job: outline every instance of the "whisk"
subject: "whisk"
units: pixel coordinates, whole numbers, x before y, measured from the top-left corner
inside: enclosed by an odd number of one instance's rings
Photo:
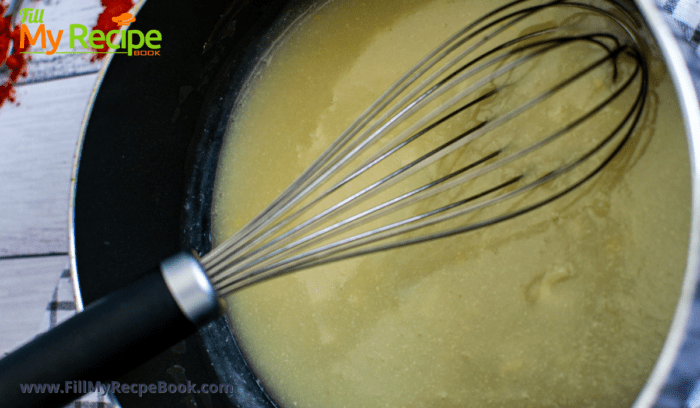
[[[218,298],[262,280],[336,261],[448,237],[493,225],[536,210],[567,194],[595,178],[622,150],[629,149],[643,119],[648,89],[646,51],[636,32],[642,26],[620,5],[613,2],[516,0],[470,23],[423,58],[373,103],[276,199],[228,240],[200,258],[186,252],[165,260],[157,271],[128,287],[110,295],[0,361],[0,396],[22,406],[61,404],[77,396],[75,389],[61,394],[22,394],[18,384],[46,383],[113,378],[138,364],[135,357],[167,348],[219,314]],[[547,64],[563,64],[554,73]]]

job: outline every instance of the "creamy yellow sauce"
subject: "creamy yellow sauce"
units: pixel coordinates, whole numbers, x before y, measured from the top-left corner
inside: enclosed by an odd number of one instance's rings
[[[687,247],[690,206],[689,167],[682,123],[671,85],[657,60],[652,65],[652,89],[641,132],[597,178],[562,199],[516,219],[459,236],[309,269],[242,289],[227,299],[231,323],[240,345],[265,389],[283,407],[629,407],[643,386],[665,339],[680,289]],[[339,0],[324,5],[289,34],[265,57],[233,116],[222,152],[215,187],[212,230],[215,245],[226,240],[284,190],[356,117],[417,60],[466,23],[496,5],[492,2],[437,0],[392,1],[370,0],[360,2]],[[576,90],[584,100],[597,93],[588,85]],[[574,107],[560,107],[565,118]],[[427,146],[413,146],[418,153]]]

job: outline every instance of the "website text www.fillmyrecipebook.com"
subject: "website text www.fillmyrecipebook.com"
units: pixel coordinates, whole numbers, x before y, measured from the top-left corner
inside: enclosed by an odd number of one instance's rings
[[[86,393],[97,392],[104,395],[110,392],[114,394],[136,394],[140,397],[145,394],[154,394],[195,393],[193,394],[206,393],[212,394],[221,393],[231,393],[235,390],[233,384],[198,384],[188,381],[184,383],[177,384],[160,381],[156,383],[145,384],[133,383],[122,383],[115,381],[108,382],[92,381],[67,381],[62,384],[19,384],[22,393]]]

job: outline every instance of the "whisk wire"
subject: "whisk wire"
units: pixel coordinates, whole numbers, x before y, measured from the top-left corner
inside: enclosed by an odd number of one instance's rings
[[[403,76],[353,122],[339,138],[270,205],[228,241],[205,256],[201,261],[218,293],[225,295],[241,287],[285,273],[353,257],[450,236],[496,224],[541,207],[570,192],[596,175],[613,159],[634,132],[643,112],[648,85],[647,66],[626,23],[606,10],[578,2],[558,0],[514,11],[499,17],[499,13],[531,0],[517,0],[472,23],[436,48]],[[545,137],[505,155],[505,149],[497,149],[428,182],[324,226],[333,217],[337,217],[458,150],[462,149],[541,103],[605,64],[610,63],[612,83],[618,83],[620,59],[622,55],[635,63],[633,70],[608,96]],[[542,56],[579,43],[589,43],[603,50],[604,55],[507,112],[485,120],[475,120],[471,127],[355,192],[312,214],[311,210],[371,169],[402,151],[405,147],[466,111],[488,103],[516,85],[495,85],[495,80]],[[614,128],[603,139],[579,156],[526,183],[524,172],[483,187],[463,198],[448,200],[447,204],[364,230],[353,231],[409,206],[464,185],[505,167],[560,139],[592,118],[625,94],[636,80],[639,87],[634,102]],[[545,28],[497,44],[469,59],[480,48],[533,15],[549,8],[561,6],[587,10],[610,20],[630,35],[625,41],[606,31],[573,35],[567,32],[577,29]],[[587,163],[583,177],[565,181],[565,187],[529,204],[524,199],[530,192]],[[504,212],[434,231],[430,227],[505,203],[518,197],[520,203]],[[398,126],[425,109],[429,109],[387,142],[374,146]],[[370,148],[375,150],[358,165],[353,164]],[[607,150],[599,163],[591,158]],[[470,45],[466,44],[481,34],[482,38]],[[330,188],[318,188],[333,179]],[[425,229],[423,233],[412,236],[408,234]],[[443,95],[447,101],[438,102]]]

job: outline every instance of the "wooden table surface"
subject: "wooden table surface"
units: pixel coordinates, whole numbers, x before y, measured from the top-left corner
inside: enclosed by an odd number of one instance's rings
[[[68,268],[68,250],[69,196],[74,158],[84,116],[103,62],[90,62],[89,56],[72,54],[34,55],[28,69],[28,75],[16,86],[17,104],[5,103],[0,109],[0,356],[29,340],[47,327],[41,327],[45,311],[62,272]],[[49,30],[67,29],[69,25],[77,23],[92,27],[103,9],[99,0],[24,0],[23,7],[44,8],[44,22]],[[61,42],[60,51],[69,51],[68,40]],[[0,82],[5,80],[0,72]]]

